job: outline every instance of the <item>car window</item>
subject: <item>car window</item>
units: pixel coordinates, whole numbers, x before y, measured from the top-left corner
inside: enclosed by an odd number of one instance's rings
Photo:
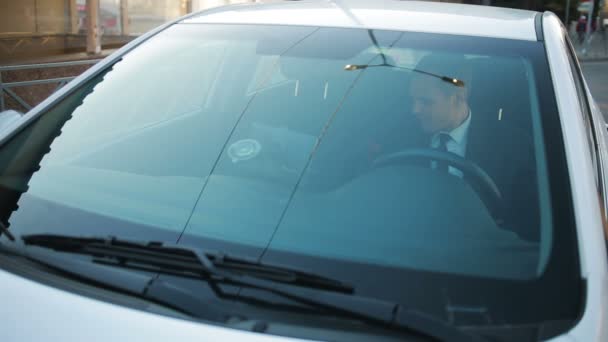
[[[86,236],[113,236],[214,249],[272,263],[287,264],[355,284],[359,294],[403,304],[457,325],[493,321],[528,324],[576,318],[579,295],[554,301],[553,293],[579,293],[579,283],[570,201],[560,125],[543,45],[539,42],[395,31],[287,26],[177,24],[142,44],[80,87],[0,149],[0,197],[13,234],[47,233]],[[449,303],[461,304],[474,312],[445,316]]]

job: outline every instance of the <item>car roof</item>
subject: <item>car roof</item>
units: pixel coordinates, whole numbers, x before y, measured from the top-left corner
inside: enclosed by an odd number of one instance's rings
[[[260,24],[363,28],[438,33],[529,40],[537,40],[535,25],[535,17],[539,12],[485,6],[419,1],[383,0],[312,0],[308,1],[287,1],[263,3],[253,3],[220,7],[201,12],[182,21],[186,23]]]

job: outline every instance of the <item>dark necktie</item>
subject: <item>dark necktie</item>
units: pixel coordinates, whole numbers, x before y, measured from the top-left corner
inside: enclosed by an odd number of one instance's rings
[[[447,133],[439,133],[439,143],[436,149],[439,151],[444,152],[448,152],[447,145],[450,140],[451,140],[451,136]],[[437,169],[444,172],[448,172],[448,163],[447,163],[443,161],[437,161]]]

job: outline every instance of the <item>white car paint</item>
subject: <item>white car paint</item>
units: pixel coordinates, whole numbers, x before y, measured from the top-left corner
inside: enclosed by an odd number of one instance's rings
[[[14,127],[18,126],[19,121],[22,119],[23,114],[14,110],[5,110],[7,111],[0,112],[0,132],[5,131],[9,131],[13,129]]]
[[[99,341],[235,341],[241,340],[254,341],[300,341],[296,339],[253,333],[169,317],[124,307],[77,295],[41,284],[0,270],[0,326],[0,341],[57,341],[66,342]],[[69,321],[69,328],[65,327]],[[52,309],[52,315],[48,314]]]
[[[0,341],[71,341],[92,340],[193,341],[206,340],[289,341],[294,339],[257,334],[214,326],[148,313],[80,296],[32,281],[0,270]],[[483,36],[527,40],[536,40],[535,12],[486,7],[435,3],[383,0],[374,2],[356,1],[331,1],[231,6],[209,10],[177,20],[189,23],[250,23],[286,25],[309,25],[385,29]],[[568,160],[578,235],[581,275],[586,281],[585,310],[578,324],[568,333],[550,340],[555,342],[578,341],[608,341],[608,277],[601,208],[593,179],[595,171],[588,153],[589,147],[585,137],[585,129],[577,99],[572,96],[576,91],[565,50],[565,43],[561,24],[556,16],[545,12],[542,23],[544,37],[561,118]],[[46,108],[58,102],[78,86],[156,33],[171,25],[169,23],[135,40],[89,70],[26,114],[20,124],[21,128],[35,118]],[[601,152],[608,161],[607,133],[603,130]],[[20,127],[16,127],[14,131],[0,133],[0,144],[10,138]],[[600,112],[592,102],[597,125],[605,125]],[[68,320],[72,329],[59,329]]]
[[[339,1],[297,1],[286,3],[274,3],[258,6],[235,6],[207,13],[205,12],[185,20],[186,23],[267,24],[343,27],[351,27],[453,34],[531,40],[536,40],[534,25],[535,12],[493,7],[472,6],[455,4],[447,5],[440,3],[413,1],[382,0],[374,1]]]
[[[587,281],[585,309],[582,319],[566,336],[556,338],[552,341],[567,341],[569,337],[576,341],[608,341],[608,332],[606,326],[606,318],[608,314],[608,281],[606,257],[606,247],[604,242],[602,216],[595,183],[593,182],[595,172],[589,152],[589,148],[585,135],[586,134],[578,99],[572,96],[576,91],[574,79],[566,53],[567,43],[564,38],[563,28],[558,18],[552,14],[545,14],[543,18],[543,28],[547,53],[559,110],[561,114],[561,123],[564,134],[565,145],[574,202],[575,216],[577,227],[582,277]],[[606,126],[603,117],[596,106],[594,121],[602,126]],[[606,148],[602,152],[606,157]],[[606,129],[601,130],[605,135]]]

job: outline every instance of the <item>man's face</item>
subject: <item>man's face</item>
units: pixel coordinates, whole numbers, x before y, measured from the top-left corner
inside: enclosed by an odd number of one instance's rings
[[[458,126],[459,119],[454,95],[450,96],[447,92],[442,91],[439,87],[441,86],[440,81],[431,77],[421,76],[417,76],[412,79],[409,93],[412,101],[412,113],[419,122],[423,130],[428,133],[433,133],[441,131],[449,131]]]

